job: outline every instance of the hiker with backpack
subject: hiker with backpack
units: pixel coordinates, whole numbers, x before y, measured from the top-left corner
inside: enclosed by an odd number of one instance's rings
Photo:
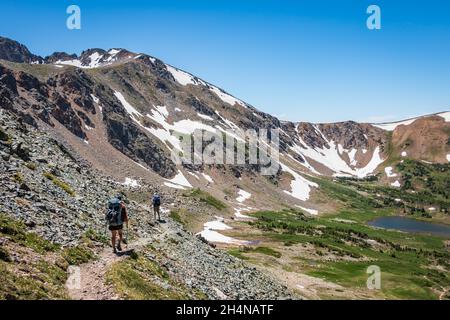
[[[108,206],[106,216],[106,220],[108,224],[109,229],[111,232],[111,242],[113,249],[114,254],[122,250],[121,245],[123,241],[123,224],[126,223],[128,229],[128,217],[127,210],[122,200],[122,196],[120,194],[113,198],[108,201]],[[119,238],[118,243],[116,249],[116,242],[117,234]]]
[[[152,198],[152,201],[154,216],[155,221],[158,214],[158,219],[156,220],[161,221],[160,212],[161,198],[157,191],[155,192]]]

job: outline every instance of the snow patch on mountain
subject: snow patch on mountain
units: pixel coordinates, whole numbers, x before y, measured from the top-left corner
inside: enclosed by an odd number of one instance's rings
[[[105,53],[102,50],[102,53],[95,51],[88,56],[87,57],[83,55],[78,58],[66,60],[59,60],[53,63],[55,66],[62,65],[66,65],[73,66],[78,68],[89,69],[97,68],[111,65],[118,60],[118,54],[122,52],[122,49],[111,49]],[[131,54],[125,58],[132,59],[135,54]],[[138,58],[136,56],[133,58]]]
[[[248,192],[244,190],[240,189],[239,188],[238,195],[240,195],[236,198],[236,202],[237,201],[241,203],[247,200],[251,197],[251,193]]]
[[[328,141],[328,147],[318,148],[311,148],[300,138],[301,146],[296,144],[290,148],[298,154],[311,159],[320,163],[334,172],[335,172],[334,176],[350,175],[357,176],[362,178],[373,172],[379,164],[383,163],[379,151],[379,147],[376,148],[370,161],[365,167],[352,169],[339,155],[339,151],[334,141]],[[350,158],[354,164],[356,160],[351,158]]]
[[[89,64],[85,65],[83,64],[81,60],[77,59],[67,60],[59,60],[55,62],[55,64],[60,65],[68,65],[73,66],[79,68],[83,68],[87,69],[96,68],[101,66],[103,65],[99,62],[103,57],[103,55],[101,55],[97,52],[93,52],[89,57]]]
[[[383,129],[387,131],[391,131],[395,130],[398,126],[403,125],[408,125],[412,123],[421,117],[416,117],[409,119],[405,120],[396,122],[391,122],[385,123],[373,124],[371,125],[382,129]],[[445,112],[434,114],[441,117],[445,119],[446,122],[450,122],[450,112],[449,111]]]
[[[88,66],[85,67],[90,68],[95,68],[100,66],[99,60],[104,56],[102,54],[101,56],[98,52],[94,52],[89,56],[90,62]]]
[[[398,188],[402,187],[401,186],[400,182],[397,180],[395,182],[391,183],[391,186]]]
[[[222,101],[229,104],[233,106],[237,104],[243,106],[243,107],[247,107],[245,103],[238,99],[230,95],[221,89],[210,85],[210,90],[216,94]]]
[[[57,65],[67,65],[76,67],[81,68],[83,68],[81,61],[77,59],[74,59],[70,60],[59,60],[54,63]]]
[[[156,109],[153,109],[151,114],[146,114],[146,116],[161,126],[163,128],[155,128],[143,127],[149,132],[165,143],[168,148],[173,149],[166,143],[170,143],[171,146],[179,151],[183,151],[181,146],[180,141],[177,136],[172,134],[172,132],[189,135],[194,133],[197,130],[203,130],[215,133],[217,132],[217,129],[211,126],[201,123],[203,122],[194,121],[189,119],[185,119],[171,124],[167,121],[168,112],[166,106],[157,106]]]
[[[198,180],[200,180],[200,177],[196,174],[192,172],[188,171],[187,172],[188,174],[192,176]]]
[[[110,49],[108,52],[108,54],[114,57],[116,55],[120,52],[122,51],[119,49]]]
[[[92,100],[93,98],[94,103],[98,104],[99,102],[99,98],[98,98],[92,94],[91,95]]]
[[[241,130],[235,123],[230,120],[226,119],[227,118],[222,117],[218,111],[215,111],[215,112],[220,118],[223,122],[224,123],[230,128],[234,130]]]
[[[228,230],[233,229],[224,223],[224,219],[220,217],[216,217],[216,220],[210,222],[204,223],[204,230],[196,234],[201,236],[209,242],[220,243],[239,245],[247,245],[251,243],[243,240],[234,239],[234,238],[223,235],[216,231],[217,230],[221,231],[222,230]]]
[[[438,114],[438,116],[439,116],[445,119],[446,122],[450,122],[450,111],[446,112],[443,112]]]
[[[389,166],[390,167],[387,167],[384,169],[387,176],[388,177],[395,177],[398,175],[394,173],[393,172],[393,168]]]
[[[167,118],[169,115],[169,113],[166,106],[156,106],[157,111],[165,118]]]
[[[368,164],[364,167],[362,168],[358,168],[354,170],[356,176],[360,178],[364,178],[370,174],[372,174],[379,165],[384,162],[384,159],[382,159],[379,146],[377,146],[374,151],[371,159]]]
[[[125,187],[126,186],[133,188],[136,188],[140,186],[140,185],[137,180],[130,178],[126,177],[124,182],[122,183]]]
[[[176,68],[166,64],[166,68],[172,75],[177,82],[182,85],[185,86],[189,84],[193,85],[197,85],[199,83],[198,82],[193,76],[188,73]]]
[[[166,179],[166,180],[168,183],[178,185],[183,187],[192,188],[192,186],[180,170],[178,170],[178,172],[176,176],[174,178],[170,179]]]
[[[205,120],[212,121],[214,120],[212,117],[199,113],[196,114],[201,118]]]
[[[210,176],[205,173],[201,173],[202,175],[205,179],[206,180],[211,183],[214,183],[214,181]]]
[[[287,156],[293,160],[300,165],[301,165],[308,169],[309,170],[313,173],[319,175],[321,175],[321,173],[317,171],[314,167],[310,165],[308,161],[303,157],[302,157],[304,161],[303,163],[296,159],[290,154],[287,154]]]
[[[254,219],[254,218],[247,215],[242,214],[241,212],[249,212],[253,209],[249,207],[241,207],[239,208],[234,208],[234,214],[236,218],[241,219]]]
[[[215,217],[218,219],[213,221],[207,222],[204,225],[204,227],[209,229],[212,230],[231,230],[232,228],[224,223],[224,219],[221,217]]]
[[[234,239],[234,238],[223,235],[216,231],[209,229],[205,229],[201,232],[196,235],[199,235],[205,239],[209,242],[220,243],[239,245],[247,245],[251,243],[247,241]]]
[[[283,172],[287,172],[295,178],[291,182],[291,191],[284,190],[285,193],[290,195],[295,198],[304,201],[308,200],[310,195],[311,189],[313,187],[318,187],[318,184],[312,182],[306,179],[289,167],[285,165],[280,163]]]
[[[318,215],[319,211],[318,213],[318,210],[306,208],[299,205],[297,205],[295,206],[306,212],[312,215]]]
[[[396,129],[398,126],[403,125],[408,125],[414,122],[418,118],[415,118],[411,119],[402,121],[386,123],[374,124],[372,124],[372,126],[388,131],[392,131]]]
[[[311,148],[301,137],[297,125],[296,130],[300,145],[296,144],[290,147],[291,150],[304,157],[307,157],[319,163],[320,163],[334,172],[334,176],[356,176],[362,178],[370,174],[384,161],[381,157],[379,147],[374,150],[372,157],[368,164],[362,168],[351,168],[340,155],[347,152],[351,161],[351,164],[356,165],[356,161],[355,157],[357,150],[353,149],[349,152],[346,150],[339,144],[332,140],[328,140],[319,129],[315,125],[314,127],[317,133],[324,139],[327,144],[322,147]]]
[[[350,165],[355,166],[357,165],[357,160],[355,158],[356,152],[357,154],[357,149],[353,148],[350,152],[347,152],[350,160]]]
[[[115,90],[114,94],[119,101],[120,101],[122,105],[130,116],[132,117],[132,119],[138,120],[137,117],[142,117],[143,115],[130,104],[128,103],[120,92],[116,91]]]

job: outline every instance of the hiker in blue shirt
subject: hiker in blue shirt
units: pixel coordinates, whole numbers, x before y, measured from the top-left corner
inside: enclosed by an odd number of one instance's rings
[[[154,219],[160,221],[161,219],[160,215],[160,211],[161,199],[159,194],[157,193],[159,192],[156,192],[153,194],[152,201],[154,215]],[[158,214],[158,219],[156,219],[156,217]]]

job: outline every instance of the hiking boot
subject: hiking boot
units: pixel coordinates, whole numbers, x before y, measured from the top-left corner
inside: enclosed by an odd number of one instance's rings
[[[117,252],[116,248],[113,248],[113,253],[116,254],[117,254]]]
[[[118,251],[122,251],[121,243],[119,241],[119,245],[118,243],[117,249]]]

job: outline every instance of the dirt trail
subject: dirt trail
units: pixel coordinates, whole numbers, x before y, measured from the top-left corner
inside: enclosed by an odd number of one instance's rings
[[[115,292],[113,288],[105,283],[106,273],[113,264],[129,257],[132,252],[137,250],[152,242],[155,238],[141,238],[127,245],[123,245],[123,251],[118,254],[114,254],[109,246],[105,248],[98,254],[98,258],[91,262],[81,265],[79,271],[80,279],[79,286],[68,286],[68,292],[71,299],[78,300],[116,300],[120,299]]]

